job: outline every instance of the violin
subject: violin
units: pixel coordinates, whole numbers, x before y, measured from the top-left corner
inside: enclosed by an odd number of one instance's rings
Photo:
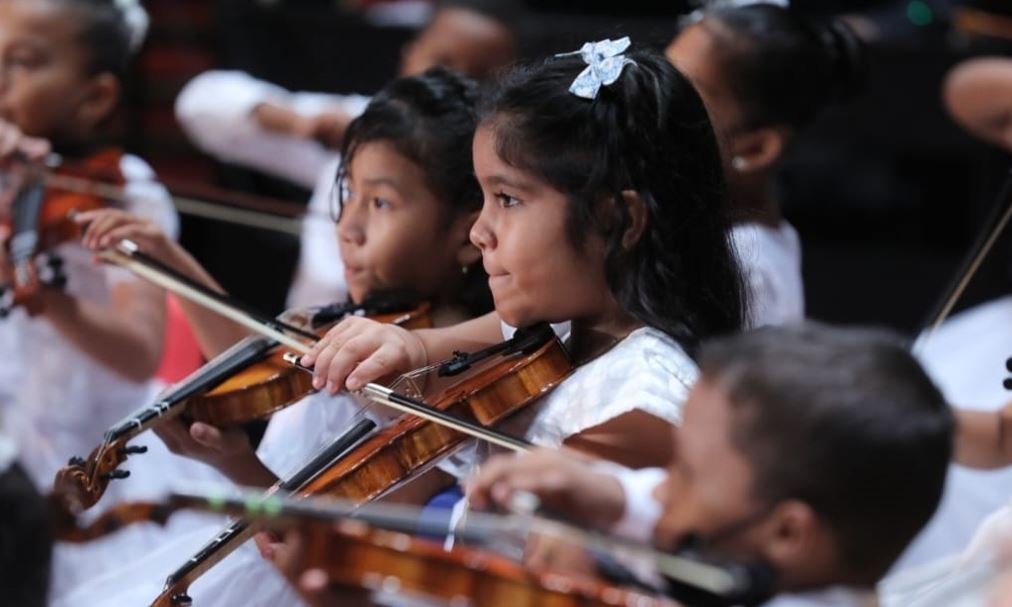
[[[14,277],[12,283],[0,287],[0,318],[7,316],[15,307],[22,307],[32,316],[42,311],[39,294],[44,287],[61,288],[67,280],[62,271],[62,260],[48,252],[59,245],[80,238],[81,228],[73,219],[74,214],[109,206],[109,200],[94,194],[69,191],[47,187],[44,173],[37,167],[25,167],[22,183],[13,201],[10,212],[3,222],[9,231],[8,254]],[[122,185],[125,181],[119,169],[122,153],[114,149],[108,149],[77,162],[65,163],[51,173],[68,178],[91,178],[97,175],[110,184]]]
[[[413,479],[465,441],[469,435],[443,424],[409,414],[399,418],[385,428],[362,439],[370,429],[358,426],[351,431],[359,436],[339,438],[340,447],[333,446],[277,487],[302,497],[317,496],[340,497],[357,504],[369,502]],[[440,366],[445,373],[468,374],[430,401],[432,409],[453,417],[452,424],[490,426],[521,410],[565,379],[573,368],[569,355],[548,324],[518,332],[514,338],[481,352],[459,355]],[[240,519],[228,526],[168,578],[164,590],[152,605],[178,607],[192,602],[187,593],[190,585],[256,533],[260,528]]]
[[[417,507],[386,506],[355,511],[352,503],[313,499],[298,502],[283,498],[243,497],[235,498],[176,492],[164,502],[122,503],[86,527],[78,527],[72,521],[64,522],[60,535],[65,541],[91,541],[132,523],[149,520],[163,524],[174,511],[185,508],[239,515],[273,529],[298,529],[305,543],[301,567],[323,569],[334,583],[353,589],[382,593],[386,599],[404,593],[426,599],[426,604],[447,605],[473,604],[491,607],[645,607],[676,606],[673,601],[611,585],[597,578],[525,569],[521,564],[484,549],[457,547],[447,550],[434,542],[413,537],[407,533],[419,528],[445,531],[446,523],[420,524]],[[525,532],[524,523],[537,523],[533,518],[517,521],[515,516],[478,515],[470,537],[487,541],[492,532]],[[688,566],[698,566],[701,579],[707,574],[732,578],[736,572],[693,560]],[[154,603],[155,607],[168,607],[193,604],[188,598],[164,596]],[[552,524],[562,530],[567,526]]]
[[[92,507],[101,498],[110,481],[129,477],[129,471],[118,469],[129,456],[144,453],[147,447],[128,445],[132,439],[164,420],[177,416],[218,426],[235,425],[266,418],[313,391],[310,375],[283,359],[287,348],[270,339],[250,336],[218,356],[161,395],[158,402],[130,415],[107,431],[100,445],[86,458],[74,457],[58,472],[54,484],[54,495],[59,497],[71,513]],[[289,312],[270,322],[288,329],[307,341],[314,341],[347,315],[364,315],[381,322],[390,322],[410,329],[431,327],[430,304],[406,298],[402,293],[387,297],[375,295],[361,305],[341,304],[304,311]]]
[[[306,543],[303,564],[306,569],[323,569],[335,584],[387,595],[410,595],[428,600],[426,604],[451,606],[469,604],[487,607],[650,607],[675,604],[665,599],[610,585],[594,578],[544,571],[531,571],[516,562],[491,552],[461,547],[445,550],[441,545],[402,533],[371,529],[360,525],[343,524],[339,526],[316,524],[308,527],[303,536]]]

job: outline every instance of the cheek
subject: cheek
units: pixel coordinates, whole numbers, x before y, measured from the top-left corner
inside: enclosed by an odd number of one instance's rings
[[[444,243],[437,238],[438,225],[426,217],[417,217],[409,219],[405,217],[403,221],[392,222],[379,226],[369,234],[370,249],[369,260],[379,278],[390,288],[415,288],[427,295],[433,288],[434,276],[442,275],[451,262]]]
[[[38,136],[51,136],[50,131],[56,127],[59,122],[69,117],[74,93],[59,73],[43,72],[22,75],[11,80],[5,99],[8,106],[15,115],[19,127],[28,134]]]

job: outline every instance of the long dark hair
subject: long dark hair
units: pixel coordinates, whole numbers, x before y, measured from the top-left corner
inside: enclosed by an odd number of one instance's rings
[[[706,109],[691,83],[658,53],[634,50],[626,55],[633,60],[615,83],[602,87],[594,101],[578,97],[567,90],[586,65],[578,56],[563,56],[515,69],[487,96],[481,107],[483,124],[494,129],[498,155],[509,164],[538,176],[568,197],[568,238],[578,249],[592,230],[604,235],[607,245],[605,273],[609,288],[623,310],[641,322],[667,333],[691,352],[702,338],[742,330],[746,305],[741,275],[728,239],[729,224],[724,180],[717,142]],[[621,197],[624,190],[637,191],[649,213],[644,235],[630,248],[622,247],[622,235],[630,225],[630,214]],[[615,200],[611,217],[601,218],[598,202],[609,197]]]
[[[805,127],[827,106],[847,99],[860,91],[866,76],[867,64],[863,43],[844,22],[837,20],[820,21],[779,6],[763,4],[740,7],[719,7],[702,12],[702,24],[714,23],[709,29],[721,42],[717,52],[721,66],[720,72],[743,109],[747,127],[788,126],[798,130]]]
[[[136,49],[132,40],[134,35],[122,9],[118,7],[114,0],[55,0],[75,12],[80,30],[81,42],[90,54],[87,66],[92,75],[107,72],[114,74],[122,80],[126,74],[129,63]]]
[[[394,80],[373,97],[363,114],[350,123],[342,143],[341,160],[337,178],[337,219],[344,202],[344,182],[348,167],[360,147],[368,142],[385,141],[423,170],[428,186],[443,205],[444,226],[461,214],[481,210],[482,197],[473,169],[471,143],[477,124],[476,104],[478,95],[474,81],[442,67],[435,67],[421,74]],[[477,263],[469,267],[456,302],[469,313],[476,316],[490,311],[493,306],[485,272],[481,264]]]

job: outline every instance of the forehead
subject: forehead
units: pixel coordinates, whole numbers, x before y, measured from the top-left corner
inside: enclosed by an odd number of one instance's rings
[[[687,27],[670,43],[665,52],[667,58],[703,92],[711,94],[717,92],[719,81],[719,73],[717,55],[719,48],[719,42],[718,37],[708,22],[704,21]]]
[[[536,175],[507,163],[499,154],[498,147],[498,130],[494,118],[490,121],[483,122],[478,128],[473,139],[473,157],[475,171],[479,179],[500,176],[515,180],[527,182],[540,182]]]
[[[367,141],[356,146],[347,168],[349,176],[362,179],[381,174],[391,177],[401,175],[408,177],[424,176],[421,167],[416,163],[398,151],[394,144],[387,140],[379,140]]]
[[[37,38],[41,42],[54,46],[77,42],[80,31],[78,21],[68,8],[50,0],[0,0],[0,30],[6,38],[18,37]]]

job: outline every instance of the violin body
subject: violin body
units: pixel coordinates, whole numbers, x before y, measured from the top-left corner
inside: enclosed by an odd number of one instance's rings
[[[218,426],[234,425],[268,417],[312,392],[312,375],[285,360],[286,348],[278,345],[264,359],[233,375],[211,390],[187,400],[185,415],[190,419]],[[431,328],[430,304],[424,303],[406,311],[375,314],[369,317],[378,322],[395,324],[409,330]],[[320,338],[336,323],[332,322],[312,329]]]
[[[464,434],[435,423],[408,414],[362,443],[331,467],[321,473],[298,493],[305,495],[326,495],[364,502],[372,500],[393,489],[451,451],[467,439]],[[485,426],[493,426],[532,402],[566,378],[573,368],[570,358],[559,340],[554,337],[533,352],[501,360],[461,381],[429,401],[433,407]]]
[[[74,512],[90,508],[100,499],[111,480],[125,478],[130,473],[117,469],[130,455],[144,452],[147,448],[128,446],[129,441],[139,434],[165,420],[178,416],[219,426],[239,424],[267,417],[313,391],[310,374],[284,359],[287,349],[262,338],[247,338],[203,367],[162,395],[159,402],[128,417],[107,432],[101,444],[86,458],[75,457],[57,473],[54,483],[54,495],[61,499],[67,511]],[[428,303],[424,302],[406,311],[382,311],[372,316],[379,321],[387,320],[409,328],[425,328],[431,326]],[[313,316],[299,311],[282,315],[308,327],[313,325]],[[313,330],[323,333],[341,319],[331,319]]]
[[[80,227],[73,219],[73,214],[108,207],[109,201],[95,194],[65,191],[55,188],[45,188],[39,175],[32,175],[28,168],[26,179],[14,201],[10,216],[4,220],[12,237],[8,243],[10,262],[13,267],[14,281],[0,290],[0,316],[5,316],[15,307],[22,306],[32,315],[42,311],[37,295],[44,286],[60,287],[65,282],[60,263],[45,258],[40,265],[38,257],[63,243],[79,238],[81,233]],[[109,149],[93,155],[79,162],[65,164],[52,173],[67,177],[100,178],[110,185],[122,185],[125,181],[119,169],[122,154],[119,150]]]
[[[427,605],[501,607],[677,607],[671,601],[608,585],[599,580],[558,573],[532,571],[511,560],[487,551],[458,547],[448,551],[438,544],[399,533],[372,529],[348,522],[340,525],[339,529],[317,523],[303,534],[306,545],[304,569],[317,568],[326,571],[333,582],[354,589],[397,595],[407,595],[425,600]]]
[[[371,501],[394,489],[424,471],[467,439],[466,435],[438,424],[410,415],[404,415],[364,440],[318,468],[311,464],[297,474],[308,479],[301,483],[285,483],[285,489],[297,495],[342,497],[360,503]],[[463,419],[490,426],[521,410],[565,379],[574,368],[569,355],[561,343],[546,325],[547,338],[543,337],[528,350],[522,348],[488,360],[428,403],[435,408],[452,413]],[[183,607],[193,602],[187,594],[190,585],[258,531],[258,525],[240,520],[221,532],[168,578],[165,589],[152,603],[152,607]]]

